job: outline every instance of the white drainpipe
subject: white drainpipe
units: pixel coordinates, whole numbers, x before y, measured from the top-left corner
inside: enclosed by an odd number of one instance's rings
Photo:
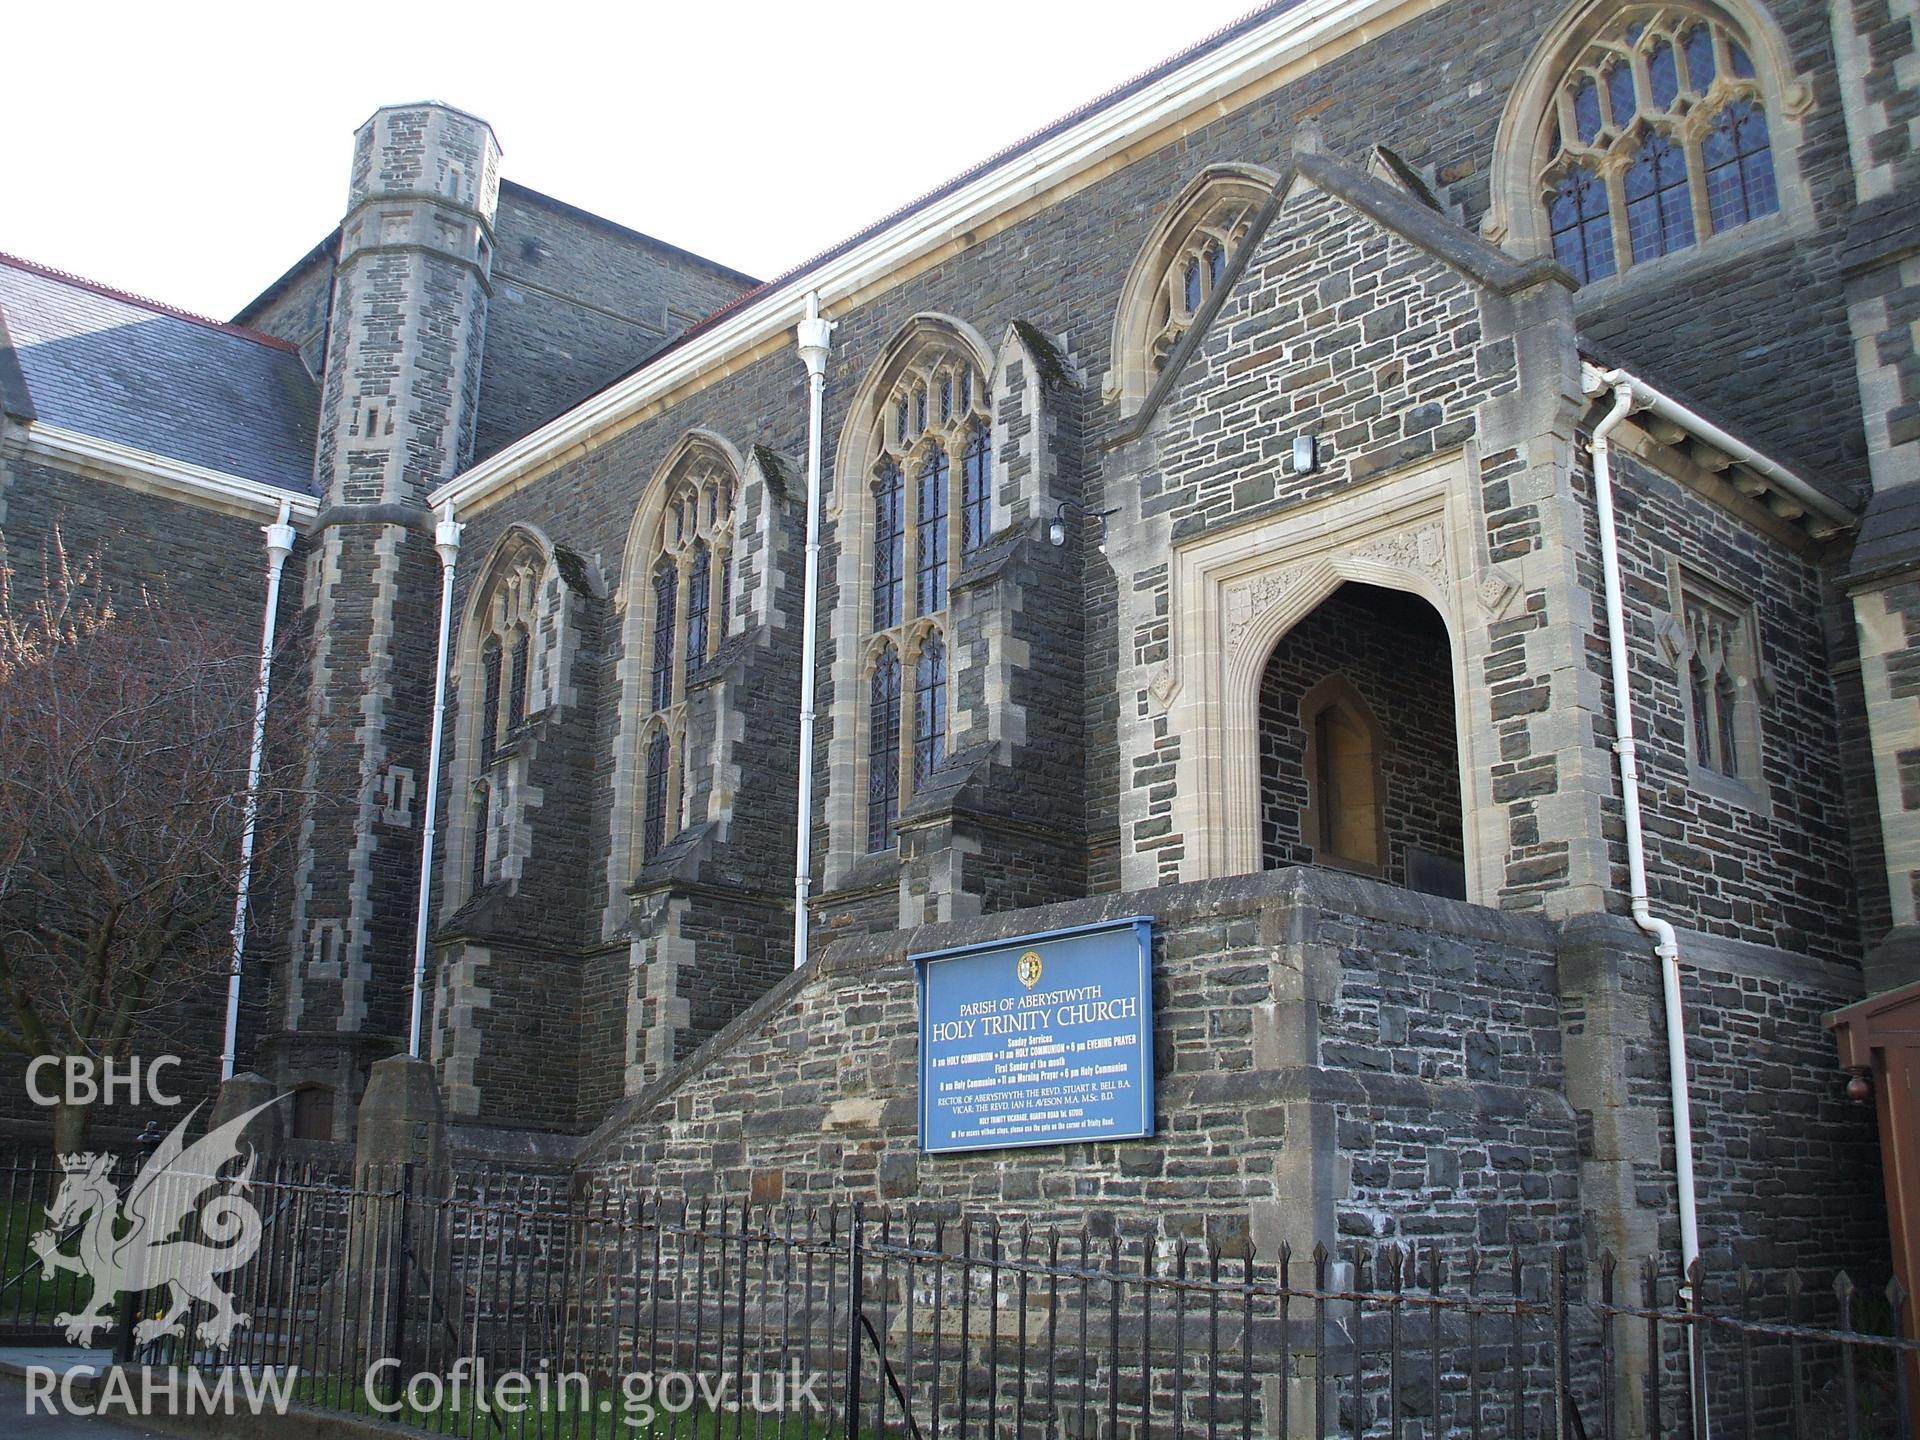
[[[278,605],[284,565],[295,543],[296,533],[290,523],[290,505],[282,500],[276,522],[262,528],[267,548],[268,572],[240,856],[240,867],[231,933],[232,944],[221,1074],[223,1081],[233,1077],[236,1066],[237,1037],[243,965],[258,814]]]
[[[807,469],[805,572],[802,640],[793,951],[794,968],[804,966],[808,957],[816,659],[819,570],[824,373],[834,323],[821,318],[818,292],[807,294],[807,314],[797,328],[798,349],[808,374],[810,404]]]
[[[455,571],[463,527],[454,521],[451,501],[444,507],[435,532],[435,546],[443,569],[434,700],[425,789],[410,1024],[409,1056],[417,1060],[421,1055],[423,998],[429,931],[431,883],[444,720]]]
[[[1639,396],[1632,378],[1619,371],[1603,371],[1583,366],[1583,388],[1592,395],[1611,388],[1614,405],[1592,431],[1593,469],[1607,618],[1618,761],[1628,862],[1630,907],[1635,924],[1652,937],[1662,976],[1670,1090],[1675,1135],[1676,1173],[1683,1263],[1689,1275],[1700,1255],[1694,1169],[1694,1141],[1687,1076],[1687,1046],[1679,968],[1679,953],[1674,926],[1651,914],[1648,897],[1629,668],[1610,461],[1610,434],[1633,410]],[[1685,1298],[1689,1308],[1697,1301],[1688,1282]],[[1704,1418],[1704,1400],[1696,1387],[1696,1401]]]

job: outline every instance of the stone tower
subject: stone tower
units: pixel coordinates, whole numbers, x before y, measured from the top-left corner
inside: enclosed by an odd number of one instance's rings
[[[316,476],[325,502],[306,580],[312,643],[308,783],[316,798],[301,830],[289,957],[275,1000],[278,1039],[271,1065],[282,1085],[306,1085],[343,1137],[370,1063],[404,1046],[419,861],[421,781],[431,703],[439,576],[426,495],[470,462],[489,293],[500,148],[485,121],[432,102],[379,109],[357,132],[347,213],[341,224],[316,452]]]

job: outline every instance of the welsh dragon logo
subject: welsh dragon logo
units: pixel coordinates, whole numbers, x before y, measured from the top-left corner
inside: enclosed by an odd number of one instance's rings
[[[55,1316],[71,1344],[90,1346],[96,1332],[112,1324],[119,1294],[141,1296],[163,1284],[171,1292],[165,1312],[137,1325],[134,1339],[143,1345],[163,1336],[184,1337],[183,1319],[195,1299],[208,1304],[215,1313],[197,1328],[197,1339],[224,1351],[236,1329],[251,1319],[233,1308],[233,1297],[215,1279],[251,1261],[261,1242],[262,1224],[257,1208],[246,1198],[257,1157],[250,1146],[238,1172],[224,1177],[219,1172],[240,1158],[241,1137],[251,1120],[278,1101],[269,1101],[216,1128],[188,1146],[183,1137],[200,1106],[183,1118],[132,1180],[124,1200],[110,1177],[114,1156],[79,1152],[61,1157],[63,1181],[47,1211],[47,1228],[34,1235],[30,1243],[49,1279],[66,1270],[92,1282],[87,1308]],[[195,1219],[199,1240],[176,1236],[189,1217]],[[61,1245],[79,1231],[77,1255],[62,1254]]]

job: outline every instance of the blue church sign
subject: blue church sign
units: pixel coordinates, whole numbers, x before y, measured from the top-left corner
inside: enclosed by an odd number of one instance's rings
[[[923,1151],[937,1153],[1143,1137],[1154,1133],[1151,917],[1138,916],[980,945],[913,955],[918,980],[920,1025],[920,1140]]]

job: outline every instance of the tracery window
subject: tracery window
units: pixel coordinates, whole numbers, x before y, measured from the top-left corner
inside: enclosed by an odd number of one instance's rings
[[[870,472],[872,581],[867,658],[867,726],[866,841],[869,851],[893,845],[899,813],[915,789],[946,757],[948,701],[945,635],[953,566],[985,542],[991,526],[991,443],[986,383],[970,359],[948,347],[932,347],[904,371],[879,407],[874,461]]]
[[[509,565],[491,582],[478,614],[480,689],[469,806],[471,842],[467,879],[470,895],[493,878],[499,858],[492,850],[493,797],[513,733],[525,724],[532,710],[534,627],[541,561],[531,556]]]
[[[646,552],[647,601],[651,608],[650,622],[644,629],[647,648],[643,671],[650,712],[640,721],[644,742],[640,797],[642,862],[653,859],[684,820],[686,806],[683,734],[687,688],[714,658],[725,636],[732,575],[735,481],[730,469],[717,459],[700,452],[694,462],[669,477],[671,489]]]
[[[1756,785],[1760,779],[1760,743],[1756,695],[1759,673],[1756,628],[1751,609],[1730,603],[1726,597],[1707,593],[1698,582],[1684,585],[1681,653],[1690,758],[1696,771]]]
[[[1224,278],[1228,257],[1244,238],[1258,205],[1255,197],[1241,190],[1229,190],[1199,214],[1168,262],[1152,302],[1150,322],[1150,365],[1156,374]]]
[[[1115,310],[1111,346],[1113,368],[1103,382],[1103,395],[1127,415],[1146,401],[1175,348],[1222,285],[1261,208],[1271,197],[1280,177],[1261,168],[1238,162],[1209,165],[1193,176],[1152,227],[1131,264]]]
[[[1677,251],[1779,209],[1771,137],[1755,66],[1744,39],[1720,20],[1685,8],[1640,6],[1624,10],[1588,44],[1561,83],[1549,109],[1545,167],[1538,178],[1554,255],[1584,284]]]

